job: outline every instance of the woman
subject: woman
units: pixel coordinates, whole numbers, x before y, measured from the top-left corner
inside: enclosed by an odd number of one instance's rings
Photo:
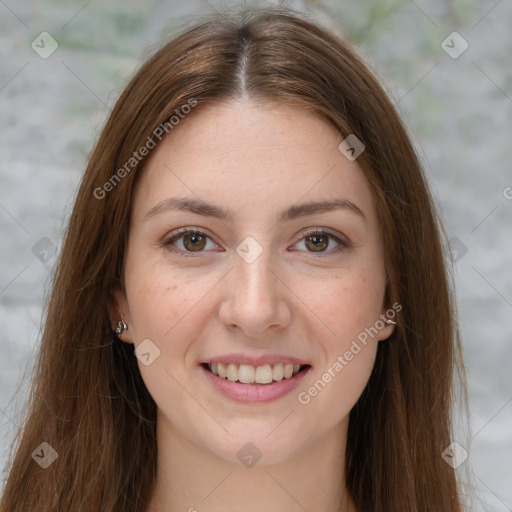
[[[452,373],[461,369],[459,340],[435,209],[412,145],[387,95],[351,48],[326,30],[290,10],[251,12],[241,19],[217,17],[182,32],[144,64],[120,96],[93,151],[76,198],[50,299],[28,416],[15,448],[0,511],[121,511],[320,510],[352,512],[431,511],[455,512],[463,509],[453,468],[441,455],[451,442]]]

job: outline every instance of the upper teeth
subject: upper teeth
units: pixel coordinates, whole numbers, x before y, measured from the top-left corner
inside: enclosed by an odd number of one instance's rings
[[[255,367],[251,365],[228,363],[212,363],[208,365],[211,372],[216,375],[222,378],[226,378],[231,381],[238,381],[242,383],[254,383],[264,384],[271,383],[273,380],[278,381],[284,378],[289,378],[296,374],[300,369],[300,365],[286,364],[281,363],[273,365],[268,364]]]

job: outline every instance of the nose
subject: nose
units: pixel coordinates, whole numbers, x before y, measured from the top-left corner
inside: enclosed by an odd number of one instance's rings
[[[285,286],[283,278],[272,268],[270,250],[265,250],[255,261],[249,262],[235,254],[232,271],[228,273],[224,281],[223,298],[219,311],[220,320],[228,329],[239,329],[245,336],[254,338],[268,336],[277,330],[286,328],[289,324],[291,318],[290,299],[290,290]]]

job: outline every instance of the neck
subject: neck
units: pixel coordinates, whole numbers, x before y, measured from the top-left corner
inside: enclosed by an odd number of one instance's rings
[[[159,411],[157,426],[158,457],[156,482],[153,495],[146,512],[229,512],[233,511],[256,512],[263,510],[270,512],[316,510],[327,512],[357,512],[345,486],[345,450],[348,419],[335,427],[323,438],[301,448],[290,458],[278,464],[268,465],[255,464],[251,467],[229,462],[194,444],[175,429]]]

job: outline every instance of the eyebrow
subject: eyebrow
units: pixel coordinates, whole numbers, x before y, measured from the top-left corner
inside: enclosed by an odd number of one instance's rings
[[[163,200],[150,209],[145,216],[145,220],[148,220],[155,215],[170,210],[186,211],[204,216],[213,217],[223,220],[230,220],[234,215],[234,211],[226,208],[214,205],[198,199],[186,197],[172,197]],[[345,199],[335,199],[327,201],[319,201],[300,204],[291,206],[280,213],[277,222],[288,221],[304,216],[320,213],[324,213],[336,210],[345,210],[358,215],[364,220],[366,220],[364,213],[357,205],[350,201]]]

